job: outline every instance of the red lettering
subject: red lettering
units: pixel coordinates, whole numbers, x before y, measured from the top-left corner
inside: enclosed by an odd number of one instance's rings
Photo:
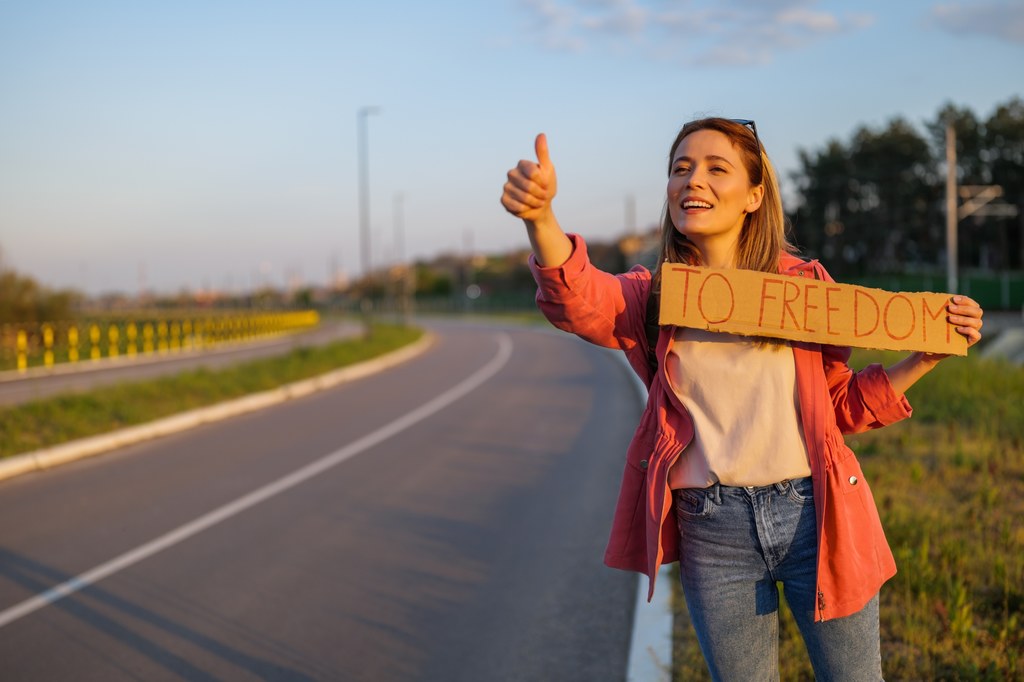
[[[783,280],[766,278],[762,282],[762,287],[760,307],[758,322],[758,327],[763,327],[765,303],[766,299],[776,300],[776,296],[769,296],[767,293],[767,287],[769,283],[774,284],[783,284]]]
[[[699,274],[700,271],[677,266],[675,266],[671,269],[676,272],[681,272],[685,274],[683,286],[683,316],[687,316],[687,307],[689,299],[689,293],[690,274]]]
[[[710,273],[705,279],[700,288],[698,295],[698,305],[700,313],[704,320],[710,324],[719,324],[730,319],[735,309],[735,296],[730,282],[722,273]],[[725,284],[729,292],[730,300],[729,312],[723,318],[715,320],[710,319],[704,310],[703,302],[704,290],[713,277],[719,277]]]
[[[929,307],[927,297],[922,296],[921,300],[922,308],[922,342],[927,342],[927,319],[936,320],[946,312],[946,305],[944,300],[938,309],[933,313]],[[950,343],[953,325],[949,324],[945,324],[946,338],[946,343]]]
[[[819,306],[810,304],[810,298],[812,290],[816,290],[819,285],[810,284],[804,285],[804,303],[803,326],[805,331],[813,333],[813,332],[817,331],[808,327],[808,311],[812,309],[817,310]]]
[[[826,333],[832,335],[840,335],[840,332],[836,332],[832,330],[831,323],[832,318],[831,313],[840,311],[840,308],[831,306],[831,292],[842,292],[841,288],[837,287],[826,287]]]
[[[866,337],[877,329],[879,321],[879,308],[878,304],[870,294],[863,290],[855,288],[854,290],[854,337]],[[859,332],[860,325],[859,304],[861,297],[870,302],[874,308],[875,319],[870,329],[863,333]]]
[[[892,339],[899,341],[906,339],[913,333],[916,322],[913,303],[904,295],[900,294],[896,294],[889,299],[885,306],[883,313],[885,333]],[[895,300],[902,300],[906,302],[910,315],[910,324],[906,334],[899,336],[895,335],[890,328],[889,321],[890,308]]]
[[[784,282],[784,297],[782,310],[780,316],[780,329],[785,329],[785,318],[787,311],[792,319],[796,328],[799,329],[799,323],[790,305],[800,297],[800,288],[795,282],[789,281]],[[792,287],[793,295],[791,298],[788,294],[790,291],[790,287]]]

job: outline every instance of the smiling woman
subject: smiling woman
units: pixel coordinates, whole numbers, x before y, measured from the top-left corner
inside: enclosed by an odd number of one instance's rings
[[[787,240],[780,193],[773,165],[761,147],[754,121],[711,118],[692,122],[683,127],[670,149],[668,208],[663,223],[663,254],[672,262],[696,262],[715,267],[736,267],[773,273],[778,271],[779,252],[792,253],[796,250]],[[704,213],[692,206],[685,209],[684,201],[712,201],[716,201],[705,210],[710,218],[696,219]],[[660,271],[655,277],[656,290],[660,290]],[[701,235],[709,230],[713,233],[710,240]],[[732,222],[727,228],[722,222]],[[750,222],[750,229],[743,229]]]
[[[706,265],[713,267],[731,267],[735,265],[738,244],[748,215],[760,208],[764,192],[762,184],[752,184],[739,153],[725,134],[714,130],[702,130],[689,136],[678,146],[668,183],[668,215],[676,229],[698,248]]]
[[[661,273],[677,264],[794,275],[832,282],[821,264],[800,259],[787,239],[777,179],[752,122],[709,117],[685,124],[670,148],[660,263],[654,274],[641,266],[619,276],[603,272],[590,263],[583,238],[563,232],[551,208],[558,181],[543,134],[536,139],[537,162],[523,160],[509,172],[501,200],[506,210],[524,221],[534,254],[531,260],[541,310],[555,326],[599,345],[622,350],[649,390],[647,406],[629,448],[605,561],[609,566],[646,573],[651,596],[660,565],[678,561],[689,614],[713,679],[777,679],[779,591],[780,581],[818,678],[836,680],[881,680],[878,591],[896,570],[867,481],[842,435],[880,427],[911,416],[904,391],[945,356],[916,352],[887,370],[876,364],[854,373],[847,364],[850,348],[804,342],[772,341],[654,322],[660,296],[676,295],[661,289]],[[948,322],[972,345],[980,339],[982,311],[974,301],[960,295],[944,306]],[[735,294],[755,299],[756,289]]]

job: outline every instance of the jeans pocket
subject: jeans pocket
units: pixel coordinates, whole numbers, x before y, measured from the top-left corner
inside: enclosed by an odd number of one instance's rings
[[[786,492],[788,498],[794,502],[800,504],[804,504],[813,502],[813,485],[811,476],[787,481]]]
[[[682,517],[694,519],[706,518],[711,513],[713,506],[713,502],[707,490],[699,489],[679,489],[674,491],[675,495],[675,505],[677,513]]]

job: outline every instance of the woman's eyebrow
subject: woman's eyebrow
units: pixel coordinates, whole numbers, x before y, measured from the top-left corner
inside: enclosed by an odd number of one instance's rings
[[[716,155],[707,155],[704,160],[711,161],[717,161],[725,163],[732,167],[736,167],[729,159]],[[690,162],[694,161],[690,156],[681,155],[674,160],[672,164],[676,164],[682,161]]]

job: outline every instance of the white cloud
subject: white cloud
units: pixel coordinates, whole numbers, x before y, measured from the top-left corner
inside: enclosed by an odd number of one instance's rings
[[[626,50],[648,58],[676,60],[694,64],[730,66],[766,63],[778,52],[798,49],[823,37],[865,28],[873,22],[873,18],[863,14],[842,15],[816,8],[817,0],[644,0],[522,0],[521,5],[533,16],[534,40],[545,47],[563,50],[622,53]]]
[[[834,33],[841,29],[840,22],[836,16],[825,12],[815,11],[802,8],[790,8],[784,10],[777,15],[777,20],[781,25],[796,28],[819,34]]]
[[[544,48],[556,51],[583,52],[585,45],[583,38],[572,35],[572,28],[576,20],[573,8],[560,3],[556,0],[522,0],[521,4],[531,16],[531,25],[526,28],[528,32],[537,36],[537,40]]]
[[[934,6],[931,13],[931,18],[934,24],[951,33],[958,35],[972,33],[993,37],[1017,44],[1024,44],[1024,2],[1014,1],[971,3],[945,3]]]
[[[614,35],[641,36],[647,27],[650,12],[645,8],[633,3],[629,0],[603,4],[608,5],[603,12],[582,17],[581,25],[585,29],[595,31],[603,31]]]

